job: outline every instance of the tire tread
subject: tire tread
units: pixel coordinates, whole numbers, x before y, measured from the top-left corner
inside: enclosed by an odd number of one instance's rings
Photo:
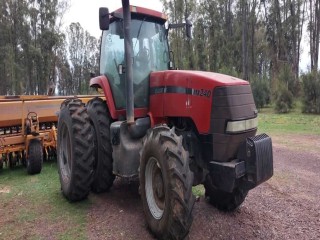
[[[195,200],[192,191],[193,174],[189,167],[189,156],[187,151],[182,147],[182,139],[175,134],[173,129],[171,129],[165,125],[161,125],[155,127],[147,133],[143,144],[143,148],[141,152],[141,158],[144,158],[148,149],[153,149],[153,151],[161,151],[165,161],[168,165],[168,171],[170,190],[169,196],[171,197],[169,211],[168,223],[164,229],[150,229],[158,239],[183,239],[188,233],[193,220],[192,215],[192,211]],[[145,212],[147,211],[148,207],[145,199],[143,199]],[[144,173],[140,171],[140,179],[143,177]],[[147,216],[147,222],[149,221]],[[150,228],[151,228],[150,224],[148,223]]]

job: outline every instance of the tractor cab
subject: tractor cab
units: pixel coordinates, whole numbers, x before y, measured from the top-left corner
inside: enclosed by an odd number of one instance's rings
[[[168,70],[169,56],[168,44],[166,30],[164,25],[166,18],[161,14],[157,12],[138,7],[130,7],[132,21],[131,19],[130,36],[128,41],[131,41],[131,56],[134,97],[134,108],[146,108],[149,104],[149,77],[151,72],[156,71]],[[112,92],[116,109],[126,109],[125,80],[125,73],[127,69],[125,58],[125,41],[122,11],[118,10],[110,14],[112,15],[109,19],[110,23],[107,30],[103,30],[102,35],[100,66],[100,74],[107,76]]]

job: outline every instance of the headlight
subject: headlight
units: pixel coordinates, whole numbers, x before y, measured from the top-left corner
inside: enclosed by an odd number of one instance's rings
[[[229,121],[227,124],[226,132],[229,133],[237,133],[246,131],[257,128],[258,124],[258,119],[256,118],[252,118],[254,119],[250,119],[238,121]]]

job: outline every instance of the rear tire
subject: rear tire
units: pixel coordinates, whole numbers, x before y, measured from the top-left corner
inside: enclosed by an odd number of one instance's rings
[[[94,155],[94,141],[93,132],[85,106],[79,99],[72,100],[68,99],[68,103],[62,104],[59,116],[58,126],[57,155],[58,168],[62,192],[65,197],[70,201],[78,201],[87,197],[90,191],[90,187],[92,182]]]
[[[153,234],[159,239],[182,239],[188,234],[192,221],[192,210],[195,199],[192,193],[193,174],[189,168],[189,153],[183,148],[182,141],[182,137],[178,137],[171,128],[171,130],[166,126],[159,126],[149,130],[144,142],[140,158],[140,188],[144,211],[147,223]]]
[[[96,193],[99,193],[108,191],[112,185],[115,178],[113,173],[113,169],[112,148],[110,140],[110,122],[111,118],[106,104],[102,99],[98,98],[94,98],[88,102],[87,107],[87,111],[89,116],[91,120],[92,125],[95,131],[95,155],[94,170],[93,181],[91,186],[91,190]]]
[[[42,169],[43,157],[43,151],[42,144],[41,140],[37,139],[32,139],[29,144],[28,151],[28,157],[26,162],[27,168],[27,173],[30,174],[36,174],[40,173]]]
[[[248,190],[246,190],[239,188],[240,187],[234,189],[232,193],[227,192],[217,189],[212,183],[210,175],[208,174],[205,181],[204,185],[205,189],[205,195],[209,203],[218,209],[222,211],[228,212],[236,210],[244,201],[248,193]]]

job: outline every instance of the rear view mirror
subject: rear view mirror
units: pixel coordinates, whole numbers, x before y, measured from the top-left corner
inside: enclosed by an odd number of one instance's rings
[[[186,21],[186,36],[189,38],[193,37],[191,35],[191,30],[192,24],[187,18]]]
[[[109,12],[108,8],[99,8],[99,25],[101,30],[108,30],[109,28]]]

